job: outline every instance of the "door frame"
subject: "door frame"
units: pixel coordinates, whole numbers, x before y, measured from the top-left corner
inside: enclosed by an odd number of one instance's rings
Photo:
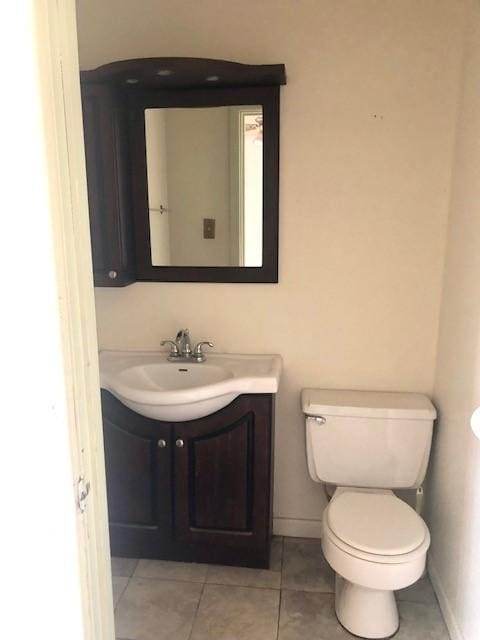
[[[229,137],[230,145],[230,256],[232,265],[245,266],[245,118],[250,115],[263,115],[263,110],[249,106],[230,107],[230,133]],[[262,164],[262,175],[263,173],[263,162]]]
[[[44,135],[48,141],[47,160],[49,190],[51,202],[51,231],[53,237],[60,317],[60,324],[69,429],[72,472],[74,489],[80,477],[91,486],[84,512],[78,511],[77,523],[78,559],[80,569],[84,632],[85,640],[114,640],[113,605],[101,412],[97,341],[82,119],[75,0],[35,0],[31,5],[39,71]]]

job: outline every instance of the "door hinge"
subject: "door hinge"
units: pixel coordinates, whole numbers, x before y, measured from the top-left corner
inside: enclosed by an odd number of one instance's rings
[[[86,510],[87,504],[87,498],[89,494],[90,490],[90,482],[86,482],[82,475],[77,482],[77,505],[80,512],[82,513]]]

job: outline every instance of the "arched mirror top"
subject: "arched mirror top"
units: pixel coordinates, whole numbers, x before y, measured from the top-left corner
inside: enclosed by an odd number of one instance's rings
[[[198,58],[174,57],[159,57],[118,61],[101,66],[95,69],[81,72],[82,81],[92,83],[108,83],[120,87],[151,89],[166,89],[225,88],[267,86],[278,86],[286,84],[285,68],[283,64],[267,65],[252,65],[222,60]]]

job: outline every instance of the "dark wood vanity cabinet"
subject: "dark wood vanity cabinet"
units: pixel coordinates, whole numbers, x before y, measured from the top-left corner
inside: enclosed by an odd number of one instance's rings
[[[113,554],[134,557],[169,559],[268,568],[272,519],[273,421],[273,395],[241,395],[225,408],[206,418],[184,422],[168,423],[145,418],[131,411],[106,391],[102,391],[102,400],[111,548]]]
[[[172,474],[171,430],[170,425],[145,418],[129,410],[111,395],[102,390],[102,405],[108,512],[110,527],[111,549],[113,554],[143,557],[155,557],[155,550],[170,543],[173,497],[170,489]]]
[[[89,210],[94,282],[96,286],[124,286],[136,281],[133,227],[131,219],[131,203],[128,170],[128,146],[126,126],[126,113],[120,108],[116,89],[104,84],[90,84],[82,83],[82,99],[84,134]]]

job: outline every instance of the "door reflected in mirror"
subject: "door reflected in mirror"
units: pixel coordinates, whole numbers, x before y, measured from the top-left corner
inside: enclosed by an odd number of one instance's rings
[[[262,250],[263,210],[263,111],[260,105],[189,108],[150,108],[145,110],[145,125],[151,258],[153,266],[228,266],[261,267],[263,262]]]

